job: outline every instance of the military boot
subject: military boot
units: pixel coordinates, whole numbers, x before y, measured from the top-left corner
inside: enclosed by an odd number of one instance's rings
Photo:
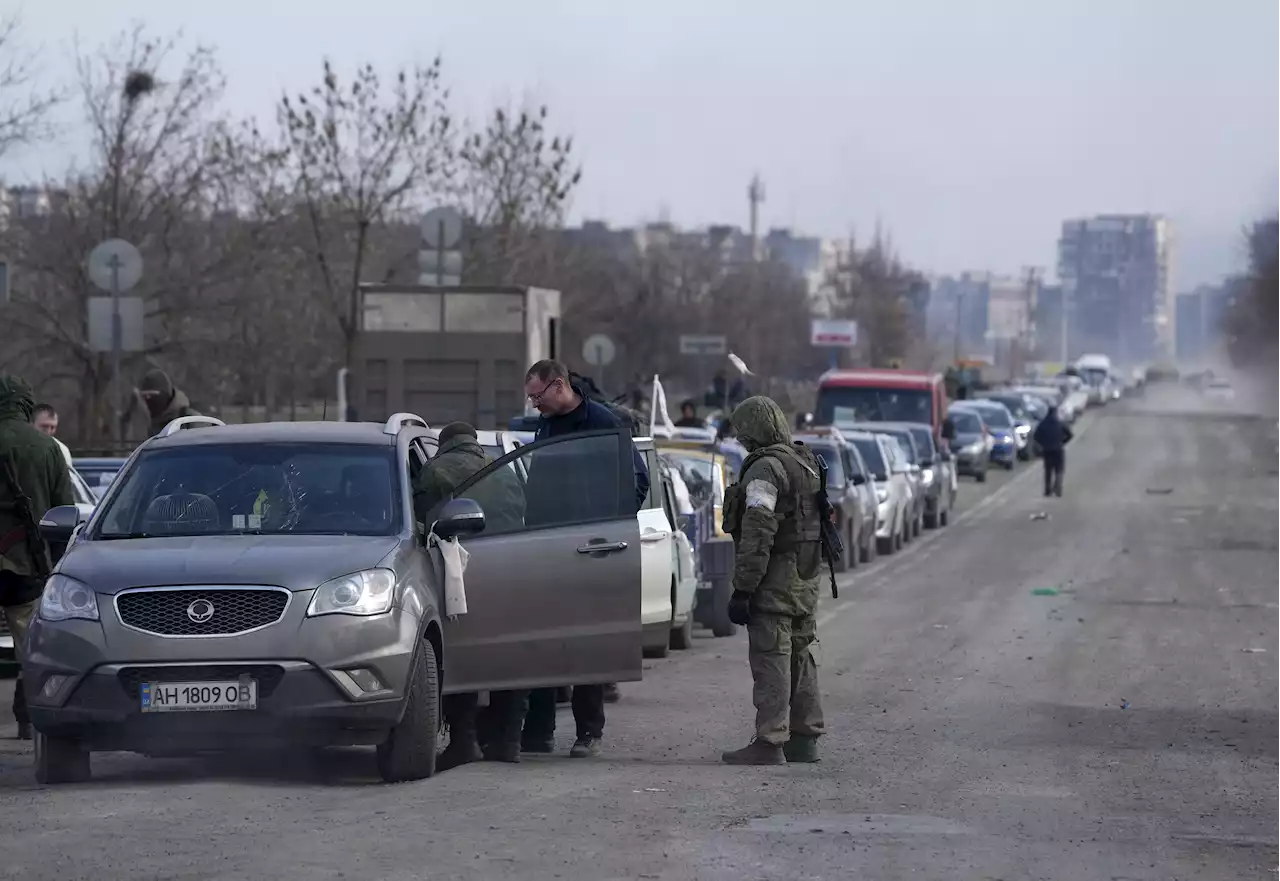
[[[818,738],[811,735],[802,735],[792,734],[782,749],[788,763],[815,763],[821,760],[818,751]]]
[[[746,747],[739,749],[722,753],[722,761],[727,764],[738,765],[777,765],[786,764],[787,760],[782,745],[772,744],[755,737]]]
[[[442,771],[481,760],[481,752],[473,733],[463,737],[462,731],[455,735],[451,732],[450,741],[447,747],[440,755],[437,761],[437,770]]]

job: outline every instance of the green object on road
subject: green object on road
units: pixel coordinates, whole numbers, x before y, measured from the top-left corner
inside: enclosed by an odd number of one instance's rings
[[[1044,588],[1037,588],[1032,590],[1032,594],[1036,596],[1057,596],[1059,593],[1058,589],[1050,587],[1046,587]]]

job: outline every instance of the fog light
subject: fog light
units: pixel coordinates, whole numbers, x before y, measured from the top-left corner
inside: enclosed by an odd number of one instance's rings
[[[358,668],[346,671],[348,675],[360,688],[363,692],[373,692],[384,690],[385,687],[374,672],[366,668]]]
[[[47,698],[53,698],[60,690],[69,677],[59,674],[51,674],[45,680],[41,688],[41,696]]]

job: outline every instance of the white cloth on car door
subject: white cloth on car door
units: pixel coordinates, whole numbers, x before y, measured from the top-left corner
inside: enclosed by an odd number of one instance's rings
[[[446,540],[442,540],[432,534],[431,540],[439,549],[444,565],[444,585],[445,615],[451,619],[467,613],[467,604],[464,580],[464,574],[469,558],[469,553],[461,544],[456,537]]]

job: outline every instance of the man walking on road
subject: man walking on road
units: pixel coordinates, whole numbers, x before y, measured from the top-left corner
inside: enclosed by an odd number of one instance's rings
[[[39,518],[52,507],[74,504],[68,465],[54,440],[30,424],[35,404],[31,387],[17,376],[0,376],[0,604],[14,642],[15,654],[19,664],[23,663],[29,622],[37,607],[50,569],[49,550],[38,532]],[[20,739],[30,739],[31,733],[21,676],[15,684],[13,708]]]
[[[734,623],[748,627],[748,656],[754,684],[753,699],[756,710],[756,735],[746,747],[723,753],[723,762],[739,765],[764,765],[819,761],[817,741],[825,732],[814,653],[817,640],[815,615],[822,562],[820,516],[816,499],[820,488],[819,465],[813,453],[803,444],[793,443],[785,415],[773,400],[759,395],[743,401],[730,418],[747,453],[739,481],[726,492],[723,510],[724,528],[735,540],[735,563],[729,617]]]
[[[1060,498],[1063,493],[1063,475],[1065,467],[1065,446],[1074,438],[1070,428],[1060,420],[1057,408],[1052,406],[1036,428],[1033,437],[1041,451],[1044,471],[1044,497],[1055,495]]]
[[[554,360],[543,360],[534,364],[526,374],[525,390],[529,401],[541,414],[534,441],[552,437],[620,427],[621,422],[608,407],[591,399],[584,388],[573,384],[565,366]],[[576,727],[576,740],[570,752],[573,758],[594,757],[600,754],[604,723],[605,684],[574,686],[571,701]],[[525,752],[549,753],[554,751],[555,715],[555,689],[538,689],[531,693],[521,741]],[[649,476],[643,459],[633,446],[637,508],[643,505],[649,489]]]
[[[478,695],[474,693],[445,695],[443,710],[450,732],[449,744],[438,760],[438,771],[484,759],[513,763],[519,760],[521,727],[528,697],[528,691],[492,692],[489,705],[482,714],[478,709]],[[419,471],[414,483],[414,514],[429,530],[433,508],[453,497],[458,487],[492,462],[478,442],[476,429],[466,422],[453,422],[440,429],[438,453]],[[480,505],[486,516],[486,529],[502,531],[518,526],[523,520],[525,501],[516,476],[504,467],[484,478],[464,493]]]

